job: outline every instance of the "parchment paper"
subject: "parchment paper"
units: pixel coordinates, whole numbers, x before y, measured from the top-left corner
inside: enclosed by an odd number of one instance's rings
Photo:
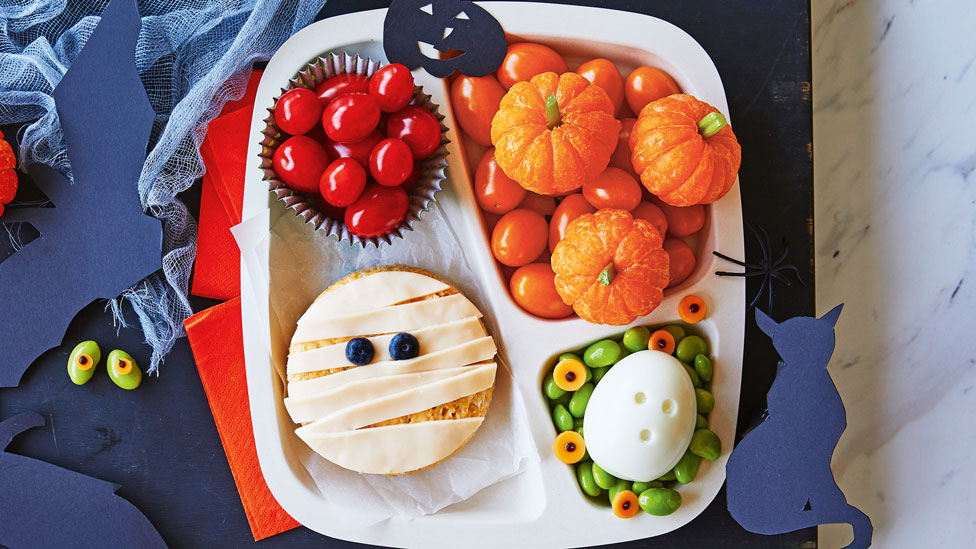
[[[439,205],[435,203],[404,239],[378,249],[355,247],[303,226],[302,220],[284,208],[281,202],[273,201],[270,214],[270,233],[254,230],[254,223],[246,221],[233,230],[245,258],[261,256],[252,252],[261,246],[270,246],[269,266],[248,265],[252,286],[243,286],[241,291],[251,291],[257,285],[270,284],[269,314],[272,365],[284,381],[289,343],[299,317],[323,290],[350,272],[381,265],[400,264],[412,265],[439,275],[456,286],[483,312],[486,326],[494,336],[496,324],[475,276],[464,259],[461,244]],[[485,421],[465,447],[449,459],[425,471],[394,477],[355,473],[333,464],[312,451],[292,432],[287,435],[318,488],[331,505],[353,510],[358,519],[370,524],[396,516],[415,517],[433,513],[449,505],[467,499],[482,489],[519,473],[538,456],[529,432],[524,404],[503,357],[497,356],[498,367],[492,400]]]

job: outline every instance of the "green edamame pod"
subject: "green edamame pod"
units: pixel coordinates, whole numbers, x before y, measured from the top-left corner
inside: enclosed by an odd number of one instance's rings
[[[686,333],[683,327],[679,325],[668,325],[660,329],[670,332],[676,342],[679,342],[686,337]]]
[[[573,430],[574,425],[572,416],[566,408],[566,407],[561,404],[557,404],[553,409],[553,417],[554,423],[558,431],[561,432]]]
[[[72,382],[77,385],[82,385],[88,382],[92,377],[95,371],[95,368],[101,358],[100,349],[96,342],[92,341],[84,341],[75,346],[68,358],[67,367],[68,373]]]
[[[583,358],[585,364],[591,368],[605,367],[614,364],[619,359],[620,353],[620,346],[616,341],[605,339],[592,344],[584,351]]]
[[[656,480],[660,482],[666,482],[675,481],[676,479],[673,469],[672,469],[657,479]]]
[[[573,430],[579,431],[583,426],[583,418],[574,418],[573,421]]]
[[[677,344],[675,353],[679,359],[687,363],[692,363],[696,355],[701,354],[707,355],[708,351],[707,345],[702,338],[692,335],[684,338]]]
[[[556,383],[553,377],[552,372],[546,376],[543,386],[546,396],[551,400],[557,400],[567,392],[560,388]]]
[[[610,489],[615,485],[618,479],[603,469],[597,464],[594,462],[592,466],[592,473],[597,486],[603,489]]]
[[[124,351],[116,349],[109,353],[107,367],[109,376],[115,384],[121,388],[128,390],[136,389],[140,385],[142,378],[142,373],[138,366],[132,357]]]
[[[557,364],[562,361],[568,359],[573,359],[578,361],[583,362],[581,358],[577,355],[573,353],[567,352],[559,355],[556,362]]]
[[[592,471],[593,461],[584,461],[577,468],[577,479],[581,489],[587,495],[595,497],[600,495],[601,489],[596,483]]]
[[[638,502],[642,510],[652,515],[659,516],[664,516],[669,515],[676,511],[681,505],[681,495],[676,491],[671,489],[661,488],[651,488],[641,493],[638,498]]]
[[[708,429],[697,429],[694,433],[691,441],[689,445],[689,451],[694,454],[704,459],[711,461],[715,461],[721,454],[721,441],[717,435]]]
[[[677,481],[683,484],[687,484],[693,481],[697,473],[700,461],[700,457],[686,450],[684,455],[674,467],[674,473]]]
[[[697,414],[696,423],[696,429],[702,429],[708,427],[708,421],[702,414]]]
[[[561,403],[564,407],[568,405],[572,397],[572,392],[566,392],[560,397],[551,403],[554,405]]]
[[[640,495],[639,494],[651,488],[663,488],[664,486],[662,482],[656,481],[649,481],[647,482],[633,482],[631,490],[636,494]]]
[[[606,374],[609,371],[610,367],[606,367],[602,368],[593,368],[592,370],[593,374],[592,381],[594,384],[598,384]]]
[[[694,369],[705,382],[710,382],[712,378],[713,368],[711,361],[703,354],[697,354],[694,359]]]
[[[620,344],[620,349],[621,351],[619,356],[616,362],[618,362],[630,354],[632,354],[632,352],[627,349],[624,345]]]
[[[609,501],[611,505],[616,496],[618,492],[631,489],[631,482],[626,480],[621,479],[617,479],[614,485],[608,490]]]
[[[702,383],[700,378],[694,369],[687,364],[683,362],[681,363],[685,370],[688,374],[693,384],[693,388],[698,388],[702,387]]]
[[[704,389],[696,388],[695,390],[696,402],[698,413],[705,415],[709,414],[714,408],[715,400],[712,394]]]
[[[580,418],[584,416],[586,407],[595,387],[592,383],[586,383],[575,391],[568,407],[570,413],[573,417]]]
[[[628,329],[624,334],[622,339],[623,347],[630,352],[637,352],[642,350],[646,350],[651,333],[649,329],[643,326],[635,326]]]

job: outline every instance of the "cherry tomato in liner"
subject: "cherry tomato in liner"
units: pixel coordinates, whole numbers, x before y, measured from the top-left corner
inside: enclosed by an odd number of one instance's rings
[[[409,206],[409,202],[406,192],[400,187],[387,187],[376,184],[369,184],[358,199],[346,209],[344,222],[349,231],[355,235],[367,238],[381,236],[389,233],[398,227],[405,219]]]
[[[441,131],[440,124],[431,112],[421,106],[409,105],[403,109],[389,115],[386,125],[386,136],[390,138],[397,138],[403,140],[411,149],[414,159],[419,160],[424,159],[432,155],[441,144]]]
[[[349,93],[368,93],[370,80],[368,76],[357,74],[340,74],[329,78],[316,86],[315,91],[322,106],[327,106],[331,101],[340,96]]]
[[[377,183],[386,186],[397,186],[406,181],[413,169],[413,158],[409,147],[404,141],[394,138],[388,138],[379,142],[374,148],[370,155],[369,166],[370,172]]]
[[[362,165],[352,158],[341,158],[332,162],[321,175],[320,182],[320,192],[327,202],[335,206],[344,207],[353,203],[360,195],[365,187],[367,175]]]
[[[313,193],[318,193],[320,176],[329,164],[329,157],[325,150],[314,140],[306,136],[293,136],[288,139],[275,150],[272,160],[272,166],[277,177],[289,187],[300,192]]]
[[[384,137],[380,131],[376,130],[364,139],[360,141],[352,143],[339,143],[326,138],[327,140],[323,142],[323,146],[332,158],[352,158],[364,166],[368,166],[370,155],[373,149]]]
[[[383,112],[395,112],[405,107],[413,97],[414,91],[414,80],[411,72],[405,65],[394,63],[383,67],[374,73],[369,82],[369,94],[372,95]]]
[[[279,98],[275,105],[274,116],[276,125],[284,132],[293,135],[304,135],[315,127],[320,121],[323,108],[313,91],[305,88],[296,88],[290,90]]]
[[[325,109],[322,116],[322,123],[328,137],[334,141],[345,143],[352,143],[363,140],[375,130],[379,121],[381,112],[374,98],[364,93],[348,93],[333,100]]]

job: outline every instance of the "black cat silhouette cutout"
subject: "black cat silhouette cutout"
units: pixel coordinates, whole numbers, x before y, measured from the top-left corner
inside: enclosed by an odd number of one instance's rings
[[[143,213],[137,186],[154,117],[154,113],[135,67],[134,53],[141,22],[134,0],[112,0],[85,46],[54,91],[55,103],[64,132],[74,183],[70,183],[56,171],[39,163],[30,167],[31,178],[56,207],[7,209],[0,223],[29,222],[42,234],[0,265],[0,332],[4,335],[6,359],[0,366],[0,387],[15,387],[31,363],[43,352],[60,344],[68,325],[77,312],[97,298],[115,298],[132,285],[161,268],[162,222]]]
[[[846,415],[843,402],[826,368],[834,348],[834,326],[844,305],[839,305],[820,318],[797,317],[778,323],[756,308],[756,321],[761,330],[772,338],[773,344],[783,361],[767,396],[768,417],[744,437],[732,453],[727,464],[727,499],[729,511],[735,520],[748,531],[765,534],[777,534],[823,524],[848,523],[854,528],[854,541],[846,547],[851,549],[869,547],[874,529],[868,516],[848,503],[834,479],[830,466],[833,451],[846,426]]]

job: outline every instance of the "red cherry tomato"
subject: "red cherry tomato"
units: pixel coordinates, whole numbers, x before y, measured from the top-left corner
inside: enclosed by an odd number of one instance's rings
[[[484,211],[501,214],[506,213],[514,209],[522,202],[526,195],[526,190],[516,182],[507,177],[498,165],[494,157],[494,149],[492,148],[485,153],[478,165],[475,175],[475,195],[480,206]]]
[[[509,45],[506,56],[497,72],[497,77],[500,83],[507,89],[511,88],[517,82],[529,80],[534,76],[546,72],[554,72],[558,75],[569,71],[565,61],[558,52],[544,45],[526,42]]]
[[[629,141],[631,131],[636,122],[636,118],[625,118],[621,119],[622,126],[619,135],[617,145],[611,157],[610,165],[619,168],[636,177],[637,175],[634,170],[631,158],[631,151]]]
[[[342,207],[350,205],[359,197],[366,185],[366,171],[357,161],[351,158],[339,158],[331,163],[322,174],[320,181],[320,193],[332,205]]]
[[[642,66],[633,70],[628,76],[625,83],[624,90],[627,103],[633,112],[639,115],[644,106],[658,99],[674,94],[680,93],[680,89],[671,76],[662,70],[655,67]]]
[[[549,224],[548,247],[549,251],[553,252],[556,245],[565,235],[566,229],[571,222],[580,216],[587,213],[592,213],[597,210],[587,202],[585,198],[582,194],[577,193],[566,196],[557,206]]]
[[[293,135],[304,135],[315,127],[321,118],[323,108],[313,91],[305,88],[295,88],[287,92],[279,98],[275,106],[274,117],[276,125],[284,132]]]
[[[334,158],[352,158],[364,166],[368,166],[370,155],[373,149],[384,137],[380,131],[376,130],[369,135],[364,140],[352,143],[341,143],[333,141],[327,138],[323,145],[326,151]]]
[[[596,178],[585,183],[582,189],[583,195],[589,203],[597,209],[610,208],[632,210],[640,203],[642,196],[641,187],[635,178],[619,168],[609,167]]]
[[[632,210],[632,214],[635,219],[643,219],[651,223],[663,236],[667,233],[668,225],[667,218],[662,210],[656,205],[650,202],[642,201],[637,207]]]
[[[322,123],[328,137],[334,141],[345,143],[353,143],[364,139],[375,130],[380,118],[380,109],[373,97],[365,93],[348,93],[333,100],[325,109],[322,116]]]
[[[576,70],[577,74],[581,75],[592,83],[598,86],[606,92],[614,106],[615,112],[619,110],[624,100],[624,81],[623,77],[617,68],[610,60],[599,58],[585,62]]]
[[[387,120],[386,127],[386,137],[402,139],[407,144],[413,153],[414,159],[420,160],[431,156],[441,143],[441,131],[440,124],[431,112],[422,107],[413,105],[408,106],[390,115]]]
[[[404,141],[394,138],[388,138],[381,141],[376,145],[371,153],[369,161],[370,173],[379,184],[386,186],[398,186],[407,180],[413,168],[413,157],[410,149]]]
[[[320,176],[329,164],[329,157],[325,150],[314,140],[306,136],[293,136],[288,139],[275,150],[272,160],[272,165],[276,176],[289,187],[300,192],[313,193],[318,193]]]
[[[328,217],[334,220],[342,221],[344,218],[346,208],[335,206],[327,202],[321,194],[317,194],[314,198],[317,209]]]
[[[676,238],[666,238],[663,244],[663,249],[668,253],[670,260],[669,284],[668,287],[673,287],[683,282],[690,276],[694,269],[696,264],[696,260],[693,250],[683,241]]]
[[[372,95],[383,112],[395,112],[405,107],[413,97],[414,91],[414,80],[411,72],[405,65],[395,63],[380,68],[371,78],[369,84],[369,94]]]
[[[704,226],[705,220],[705,210],[704,205],[696,205],[685,207],[678,207],[667,204],[655,198],[652,202],[662,210],[666,217],[668,222],[668,236],[679,238],[689,236],[700,230]]]
[[[416,185],[419,181],[421,173],[420,165],[417,163],[413,163],[413,167],[410,174],[407,178],[401,185],[404,190],[409,193]]]
[[[553,215],[556,208],[555,198],[551,196],[545,196],[530,192],[527,192],[523,201],[517,206],[521,209],[528,209],[534,211],[543,217]]]
[[[365,189],[358,199],[346,209],[344,222],[349,231],[353,234],[362,237],[374,237],[388,234],[399,226],[406,216],[410,204],[406,193],[400,186],[388,187],[370,183]]]
[[[459,75],[451,85],[451,106],[458,121],[465,133],[478,143],[485,146],[491,146],[490,128],[492,119],[499,108],[500,101],[505,94],[505,90],[493,76],[474,77]]]
[[[539,257],[546,248],[548,227],[544,218],[534,211],[523,209],[516,209],[506,214],[498,221],[492,233],[491,246],[495,258],[502,264],[515,267],[526,265]]]
[[[555,319],[565,317],[573,313],[573,308],[563,302],[556,290],[554,281],[555,275],[549,263],[531,263],[517,269],[513,274],[510,281],[510,291],[517,304],[530,313],[543,318]]]
[[[316,86],[315,91],[322,106],[326,106],[333,100],[338,97],[347,93],[369,93],[369,80],[368,76],[357,74],[340,74],[329,78]]]

